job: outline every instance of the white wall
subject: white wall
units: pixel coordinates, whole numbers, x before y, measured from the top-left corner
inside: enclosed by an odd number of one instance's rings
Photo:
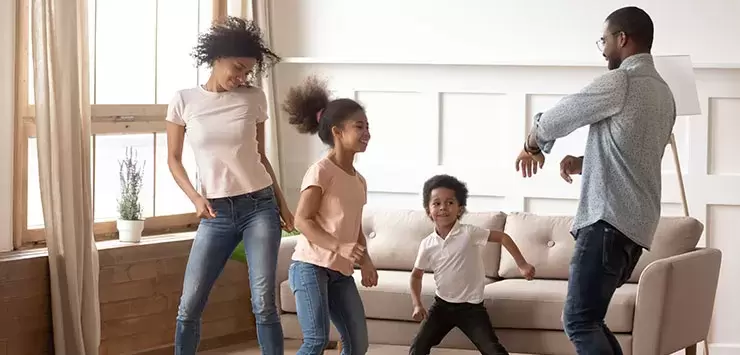
[[[16,34],[15,27],[15,18],[16,6],[15,1],[0,1],[0,54],[0,92],[0,252],[12,250],[13,232],[13,168],[15,89],[15,63],[14,59]]]
[[[369,181],[369,204],[421,209],[421,182],[437,172],[453,173],[468,183],[471,193],[470,210],[526,211],[547,214],[575,214],[579,180],[570,186],[559,179],[556,167],[563,155],[583,152],[585,128],[558,142],[543,171],[535,179],[525,180],[514,171],[514,160],[533,114],[547,108],[564,95],[576,91],[606,69],[594,42],[601,36],[603,20],[612,10],[628,4],[620,1],[476,1],[454,2],[432,1],[395,1],[283,0],[272,3],[273,42],[278,53],[288,58],[276,70],[277,98],[282,99],[289,88],[311,73],[328,77],[337,95],[356,98],[367,107],[373,137],[367,152],[358,159],[359,168]],[[740,292],[740,246],[733,221],[740,219],[740,139],[740,47],[735,45],[740,28],[740,0],[671,1],[670,9],[657,10],[666,1],[633,1],[651,14],[656,25],[655,54],[690,54],[697,67],[697,85],[703,114],[677,120],[675,130],[691,215],[707,226],[700,244],[720,248],[725,254],[710,340],[715,354],[740,354],[740,309],[733,297]],[[325,150],[316,137],[298,135],[279,115],[283,184],[291,203],[295,205],[303,172]],[[669,149],[664,159],[663,214],[682,215],[677,180]]]

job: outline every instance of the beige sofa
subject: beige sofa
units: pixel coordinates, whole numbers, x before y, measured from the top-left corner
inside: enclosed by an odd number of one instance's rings
[[[663,217],[656,232],[652,250],[644,253],[629,282],[616,291],[606,317],[607,324],[616,335],[626,354],[642,355],[669,354],[702,341],[708,334],[721,262],[721,252],[716,249],[696,247],[704,226],[696,219],[685,217]],[[536,279],[531,281],[522,279],[512,258],[499,244],[489,243],[483,251],[488,282],[485,288],[485,303],[500,339],[510,352],[533,354],[574,354],[574,349],[564,333],[561,318],[566,292],[569,263],[575,242],[568,231],[573,217],[536,215],[524,213],[478,212],[465,214],[463,222],[506,232],[515,240],[527,260],[537,268]],[[433,226],[423,211],[399,210],[366,210],[362,225],[368,240],[368,247],[379,273],[378,287],[366,288],[359,284],[360,273],[356,271],[355,276],[365,307],[371,343],[382,344],[409,345],[419,325],[411,319],[412,309],[409,287],[409,278],[420,241],[432,231]],[[287,281],[291,255],[298,237],[284,238],[281,244],[278,269],[279,306],[286,338],[301,339],[302,335],[295,313],[295,300]],[[474,349],[473,344],[456,328],[444,340],[440,347]],[[422,293],[426,307],[432,303],[434,291],[433,275],[425,274]],[[331,340],[339,339],[336,330],[332,329]]]

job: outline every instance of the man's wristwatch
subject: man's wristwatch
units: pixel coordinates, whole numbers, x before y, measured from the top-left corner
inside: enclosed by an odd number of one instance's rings
[[[525,142],[524,145],[524,151],[531,155],[537,155],[541,153],[541,149],[539,148],[535,148],[533,149],[528,146],[527,142]]]

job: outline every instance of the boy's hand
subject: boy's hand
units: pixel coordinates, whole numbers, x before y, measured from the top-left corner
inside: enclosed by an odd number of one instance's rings
[[[427,318],[427,313],[424,307],[422,306],[415,306],[413,311],[412,318],[416,321],[421,321]]]
[[[362,279],[361,284],[366,287],[370,287],[377,286],[378,278],[378,274],[376,269],[372,261],[368,260],[361,265],[361,271]]]
[[[532,280],[534,278],[535,274],[535,267],[529,263],[525,263],[519,266],[519,270],[521,274],[524,278],[528,280]]]

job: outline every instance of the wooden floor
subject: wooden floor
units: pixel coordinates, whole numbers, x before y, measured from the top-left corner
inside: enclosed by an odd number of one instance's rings
[[[256,343],[252,342],[225,348],[212,350],[199,353],[203,355],[262,355]],[[408,347],[402,346],[378,345],[371,345],[367,355],[408,355]],[[434,355],[475,355],[480,353],[476,351],[472,351],[455,349],[435,349],[430,353]],[[295,354],[300,345],[300,341],[290,340],[286,340],[285,345],[285,354]],[[337,350],[327,350],[324,355],[339,355]]]

